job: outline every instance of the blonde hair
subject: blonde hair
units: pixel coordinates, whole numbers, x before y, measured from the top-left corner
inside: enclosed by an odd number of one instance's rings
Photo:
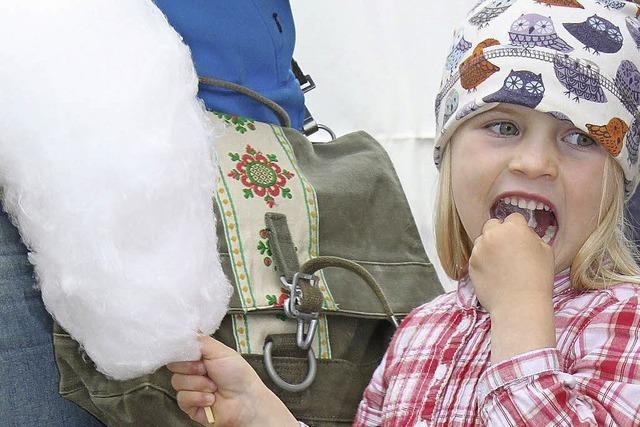
[[[570,272],[572,285],[577,289],[599,289],[621,282],[640,284],[640,268],[636,261],[637,250],[634,244],[625,235],[624,231],[628,225],[624,218],[624,181],[622,169],[612,157],[608,156],[605,162],[603,174],[603,187],[596,228],[578,251],[571,264]],[[442,266],[449,277],[458,280],[465,275],[473,244],[465,231],[457,211],[453,197],[451,181],[451,158],[450,141],[443,149],[435,212],[435,227],[436,247]],[[611,203],[606,203],[608,193],[612,195]]]

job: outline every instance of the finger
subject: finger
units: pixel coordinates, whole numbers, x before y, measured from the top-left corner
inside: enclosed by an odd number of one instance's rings
[[[217,387],[213,381],[205,376],[195,375],[174,374],[171,378],[171,386],[177,391],[196,391],[214,393],[217,391]]]
[[[495,227],[500,225],[501,223],[501,221],[499,219],[495,218],[491,218],[485,222],[482,229],[482,233],[486,232],[487,230]]]
[[[176,374],[193,375],[206,375],[206,369],[203,362],[201,360],[197,361],[175,362],[167,364],[167,368],[172,372]]]
[[[198,409],[214,405],[215,400],[215,395],[212,393],[206,393],[195,391],[177,391],[176,397],[179,408],[193,419],[195,420],[198,415]],[[206,421],[203,411],[201,414]]]
[[[521,224],[527,226],[528,222],[528,221],[522,214],[518,212],[514,212],[509,215],[505,218],[505,222],[508,222],[516,224]]]
[[[236,356],[239,354],[234,350],[225,345],[209,336],[201,335],[199,338],[201,345],[202,358],[205,360],[214,360],[231,356]]]

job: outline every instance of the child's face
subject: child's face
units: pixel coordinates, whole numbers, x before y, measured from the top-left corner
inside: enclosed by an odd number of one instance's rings
[[[569,123],[531,109],[509,104],[502,105],[468,120],[458,129],[452,138],[452,185],[453,197],[462,223],[472,242],[481,234],[484,223],[491,218],[503,218],[514,211],[522,213],[539,236],[549,241],[554,251],[556,273],[569,267],[576,253],[597,225],[602,193],[604,164],[608,154],[601,146]],[[612,195],[605,195],[604,204],[611,203]]]

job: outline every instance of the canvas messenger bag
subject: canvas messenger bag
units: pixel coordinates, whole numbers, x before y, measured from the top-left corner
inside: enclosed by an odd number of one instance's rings
[[[215,141],[219,170],[213,203],[217,219],[218,248],[226,275],[235,286],[229,311],[215,337],[240,352],[297,418],[312,426],[350,425],[363,392],[384,353],[397,322],[411,310],[443,292],[421,242],[412,214],[390,159],[381,145],[365,132],[350,133],[327,143],[312,143],[300,132],[288,127],[286,111],[245,88],[226,83],[228,89],[238,90],[274,109],[284,126],[261,123],[244,117],[211,112],[211,119],[219,122],[224,130]],[[193,424],[176,404],[169,371],[165,367],[150,375],[127,381],[114,381],[99,373],[74,340],[56,324],[54,334],[55,353],[60,372],[60,394],[83,407],[109,426],[184,426]],[[205,84],[225,85],[225,83],[204,78]]]

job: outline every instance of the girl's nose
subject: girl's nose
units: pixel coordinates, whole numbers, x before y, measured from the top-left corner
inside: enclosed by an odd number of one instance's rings
[[[509,170],[514,173],[522,174],[531,179],[546,177],[553,179],[557,177],[558,171],[558,156],[557,149],[554,144],[551,144],[541,135],[530,138],[521,140],[514,149],[512,156],[509,162]]]

